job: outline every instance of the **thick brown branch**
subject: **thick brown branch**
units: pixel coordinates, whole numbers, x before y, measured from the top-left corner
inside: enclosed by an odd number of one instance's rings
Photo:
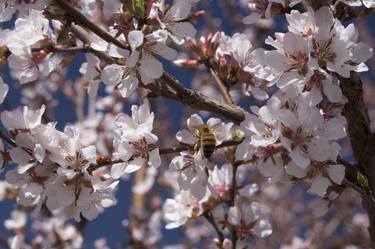
[[[148,96],[161,96],[169,98],[180,102],[189,106],[194,109],[207,111],[217,115],[225,118],[237,124],[241,123],[245,118],[245,111],[241,108],[237,106],[232,106],[217,100],[212,99],[200,93],[186,88],[176,79],[172,76],[165,72],[160,79],[156,81],[156,84],[151,84],[142,86],[152,91]]]
[[[341,86],[344,95],[348,98],[348,102],[344,108],[343,114],[346,118],[348,122],[348,131],[350,136],[351,144],[354,156],[358,163],[360,172],[367,177],[371,194],[375,193],[375,141],[374,136],[370,128],[370,122],[366,106],[363,99],[363,95],[362,82],[356,73],[352,73],[350,78],[346,79],[341,77]],[[370,221],[370,227],[369,229],[372,245],[375,246],[375,209],[371,207],[369,203],[365,201],[365,205],[367,209]]]

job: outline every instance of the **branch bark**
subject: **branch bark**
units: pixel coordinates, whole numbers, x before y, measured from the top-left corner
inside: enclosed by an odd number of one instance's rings
[[[176,79],[172,76],[165,72],[164,72],[163,76],[157,80],[155,84],[144,85],[144,87],[151,90],[150,97],[155,96],[161,96],[169,98],[180,102],[189,106],[194,109],[207,111],[232,121],[237,124],[240,124],[245,118],[246,111],[241,108],[237,106],[227,104],[223,102],[213,99],[209,98],[202,94],[186,88]]]
[[[343,94],[348,98],[348,102],[344,108],[343,114],[346,118],[348,123],[348,130],[354,157],[358,163],[360,172],[367,178],[371,195],[375,194],[375,139],[370,127],[370,121],[365,103],[364,104],[363,95],[362,82],[356,73],[352,73],[350,78],[340,78]],[[367,210],[370,222],[369,230],[372,247],[375,247],[375,208],[371,206],[369,202],[364,200],[364,206]]]

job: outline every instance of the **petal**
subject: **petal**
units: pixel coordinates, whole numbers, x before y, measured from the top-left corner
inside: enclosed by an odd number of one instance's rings
[[[133,160],[129,162],[128,161],[128,165],[126,169],[125,173],[129,174],[134,172],[140,169],[145,163],[145,159],[140,157],[138,157]]]
[[[151,48],[150,46],[150,50],[154,52],[162,57],[167,60],[173,61],[177,56],[177,51],[169,47],[163,43],[161,42],[156,42]]]
[[[339,185],[340,185],[345,177],[345,167],[343,165],[337,164],[339,165],[333,165],[328,168],[328,174],[331,180],[335,183]]]
[[[137,89],[138,85],[138,78],[135,76],[131,74],[129,74],[129,75],[122,80],[121,79],[121,83],[119,86],[119,90],[121,94],[121,96],[125,98],[129,96]]]
[[[292,161],[286,165],[286,173],[290,175],[294,176],[298,178],[302,178],[306,176],[306,172],[300,167],[297,165]]]
[[[128,36],[128,40],[129,44],[131,47],[132,51],[133,51],[137,48],[143,44],[144,39],[144,35],[142,31],[137,30],[133,30],[129,32]]]
[[[331,184],[331,183],[327,178],[320,175],[316,177],[315,177],[308,192],[316,194],[322,197],[324,197],[326,193],[327,189]]]
[[[196,30],[192,24],[188,22],[177,22],[179,23],[174,23],[170,25],[168,25],[168,29],[172,32],[171,37],[177,44],[181,44],[184,42],[184,38],[191,37],[195,37],[197,31]]]
[[[237,225],[240,224],[241,218],[241,214],[239,208],[235,206],[231,207],[230,207],[228,211],[228,222],[233,225]]]
[[[192,6],[192,2],[189,0],[176,0],[172,6],[167,12],[164,17],[164,20],[171,21],[179,21],[186,18],[190,13]]]
[[[127,166],[127,163],[120,163],[112,165],[111,170],[111,176],[113,179],[117,179],[121,177],[121,176],[125,174]]]
[[[190,131],[194,131],[195,130],[197,126],[204,124],[204,123],[201,117],[197,114],[194,114],[190,116],[187,121],[188,128]]]
[[[103,70],[101,74],[101,79],[105,84],[110,85],[117,85],[121,80],[123,76],[124,72],[124,67],[116,64],[111,64],[113,65],[107,65]]]
[[[198,141],[196,137],[194,137],[192,133],[185,129],[184,129],[180,131],[176,134],[177,141],[178,139],[181,143],[190,144],[194,144]]]
[[[142,58],[140,62],[139,71],[141,75],[145,75],[147,78],[156,79],[157,79],[161,77],[163,73],[163,67],[161,63],[151,55],[146,53],[144,53]]]
[[[291,151],[290,154],[289,154],[293,161],[294,162],[303,169],[306,169],[310,164],[310,159],[304,156],[302,152],[296,149],[296,150]]]
[[[158,148],[153,150],[149,153],[149,160],[148,164],[153,167],[156,168],[158,168],[161,164],[161,159],[159,154],[159,150]]]

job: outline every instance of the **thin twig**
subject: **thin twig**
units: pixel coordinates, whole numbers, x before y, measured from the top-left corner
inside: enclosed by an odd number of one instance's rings
[[[194,147],[194,145],[183,144],[183,145],[177,147],[165,148],[159,149],[159,154],[163,155],[168,154],[173,154],[178,153],[184,151],[192,150]],[[89,171],[94,171],[100,168],[110,166],[114,164],[123,163],[124,163],[124,161],[120,159],[116,159],[118,160],[110,160],[102,163],[92,164],[90,166],[88,170]],[[232,140],[230,140],[224,142],[217,146],[216,147],[215,149],[218,149],[226,147],[234,146],[239,144],[240,143]],[[157,147],[154,147],[149,150],[152,150],[156,148]]]
[[[224,83],[218,75],[215,70],[209,62],[208,63],[207,61],[206,66],[209,70],[211,74],[215,80],[216,83],[226,103],[229,104],[233,105],[234,103],[229,93],[228,89],[225,85]]]
[[[208,222],[212,225],[217,234],[219,240],[219,244],[222,245],[224,240],[224,235],[223,233],[218,226],[215,221],[211,213],[206,212],[206,213],[203,214],[203,215]]]

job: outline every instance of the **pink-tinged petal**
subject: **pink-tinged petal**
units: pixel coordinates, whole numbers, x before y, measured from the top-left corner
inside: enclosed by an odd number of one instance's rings
[[[75,194],[74,189],[72,186],[68,186],[60,189],[56,193],[57,199],[61,206],[59,207],[64,207],[68,206],[73,203],[74,203],[75,199]]]
[[[307,55],[309,53],[308,40],[302,36],[298,34],[294,34],[294,33],[289,32],[285,34],[284,39],[284,50],[287,54],[291,55],[298,54],[296,55],[305,54]]]
[[[156,168],[158,168],[161,164],[161,159],[159,154],[159,150],[158,148],[153,150],[149,153],[149,160],[148,164],[153,167]]]
[[[143,44],[144,39],[144,35],[142,31],[137,30],[133,30],[129,32],[128,36],[128,40],[129,44],[131,47],[132,51],[133,51],[137,48]]]
[[[181,44],[184,43],[185,39],[185,38],[190,37],[195,37],[195,36],[197,32],[193,25],[191,23],[187,22],[177,22],[179,23],[174,23],[170,25],[168,25],[168,28],[171,32],[171,37],[177,44]]]
[[[128,166],[127,163],[120,163],[112,165],[111,170],[111,177],[114,179],[118,179],[123,175],[125,174],[127,166]]]
[[[157,79],[161,77],[163,73],[163,67],[161,63],[153,56],[147,53],[144,53],[142,58],[140,62],[139,71],[140,74],[152,79]]]
[[[189,130],[193,132],[196,128],[198,126],[204,124],[204,123],[201,117],[197,114],[194,114],[190,116],[187,121],[187,125]]]
[[[308,154],[312,160],[318,161],[322,162],[323,161],[327,161],[331,154],[331,146],[330,146],[328,138],[322,137],[320,137],[320,138],[312,140],[309,144],[307,150],[308,148]]]
[[[324,82],[323,87],[324,94],[326,95],[330,102],[336,103],[341,102],[345,102],[346,100],[346,99],[343,95],[341,89],[339,85],[333,84],[329,82]]]
[[[33,152],[35,159],[37,159],[38,162],[42,163],[46,155],[45,149],[40,144],[36,144],[35,149],[34,147],[34,152]]]
[[[145,165],[145,159],[141,157],[138,157],[133,160],[129,161],[125,171],[125,173],[129,174],[134,172],[138,170]]]
[[[327,178],[320,175],[318,175],[318,176],[314,178],[310,188],[308,191],[308,192],[316,194],[322,197],[324,197],[326,193],[327,189],[331,184],[331,183]]]
[[[117,47],[116,45],[111,44],[108,46],[108,50],[107,52],[111,57],[120,58],[128,58],[130,54],[130,52],[128,50]]]
[[[335,183],[339,185],[340,185],[345,177],[345,167],[343,165],[339,165],[333,165],[328,168],[328,174],[331,180]]]
[[[292,161],[291,162],[287,164],[285,169],[287,174],[298,178],[302,178],[306,176],[306,171],[305,171],[300,167],[297,165]]]
[[[163,43],[161,42],[156,42],[156,44],[151,47],[150,46],[150,50],[154,52],[164,58],[164,59],[172,61],[176,59],[177,55],[177,51],[169,47]]]
[[[294,150],[289,153],[291,154],[289,154],[293,161],[294,162],[303,169],[306,169],[310,164],[310,159],[304,156],[301,151],[297,150]]]
[[[121,83],[119,86],[119,90],[121,94],[121,96],[125,98],[131,95],[138,87],[138,78],[135,76],[131,74],[129,74],[129,75],[122,80],[121,79]]]
[[[358,44],[353,44],[352,48],[353,48],[352,54],[353,54],[352,60],[355,62],[359,63],[364,62],[371,58],[373,53],[373,48],[368,45],[364,43],[356,43]]]
[[[111,64],[113,65],[107,65],[103,70],[101,74],[101,79],[105,84],[113,86],[116,85],[121,82],[124,72],[124,67],[116,64]]]
[[[246,138],[241,144],[237,146],[236,153],[236,159],[239,160],[247,160],[251,159],[254,153],[254,149],[250,144],[250,139],[248,138]]]
[[[181,143],[190,144],[195,144],[197,142],[197,138],[192,135],[192,133],[187,130],[184,129],[180,131],[176,134],[177,141],[178,139]]]
[[[240,224],[241,220],[241,213],[239,208],[235,206],[231,207],[230,207],[228,211],[228,222],[233,225],[237,225]]]
[[[169,21],[179,21],[183,19],[187,18],[190,13],[192,7],[192,3],[191,0],[176,0],[169,10],[167,12],[164,17],[164,20]]]

